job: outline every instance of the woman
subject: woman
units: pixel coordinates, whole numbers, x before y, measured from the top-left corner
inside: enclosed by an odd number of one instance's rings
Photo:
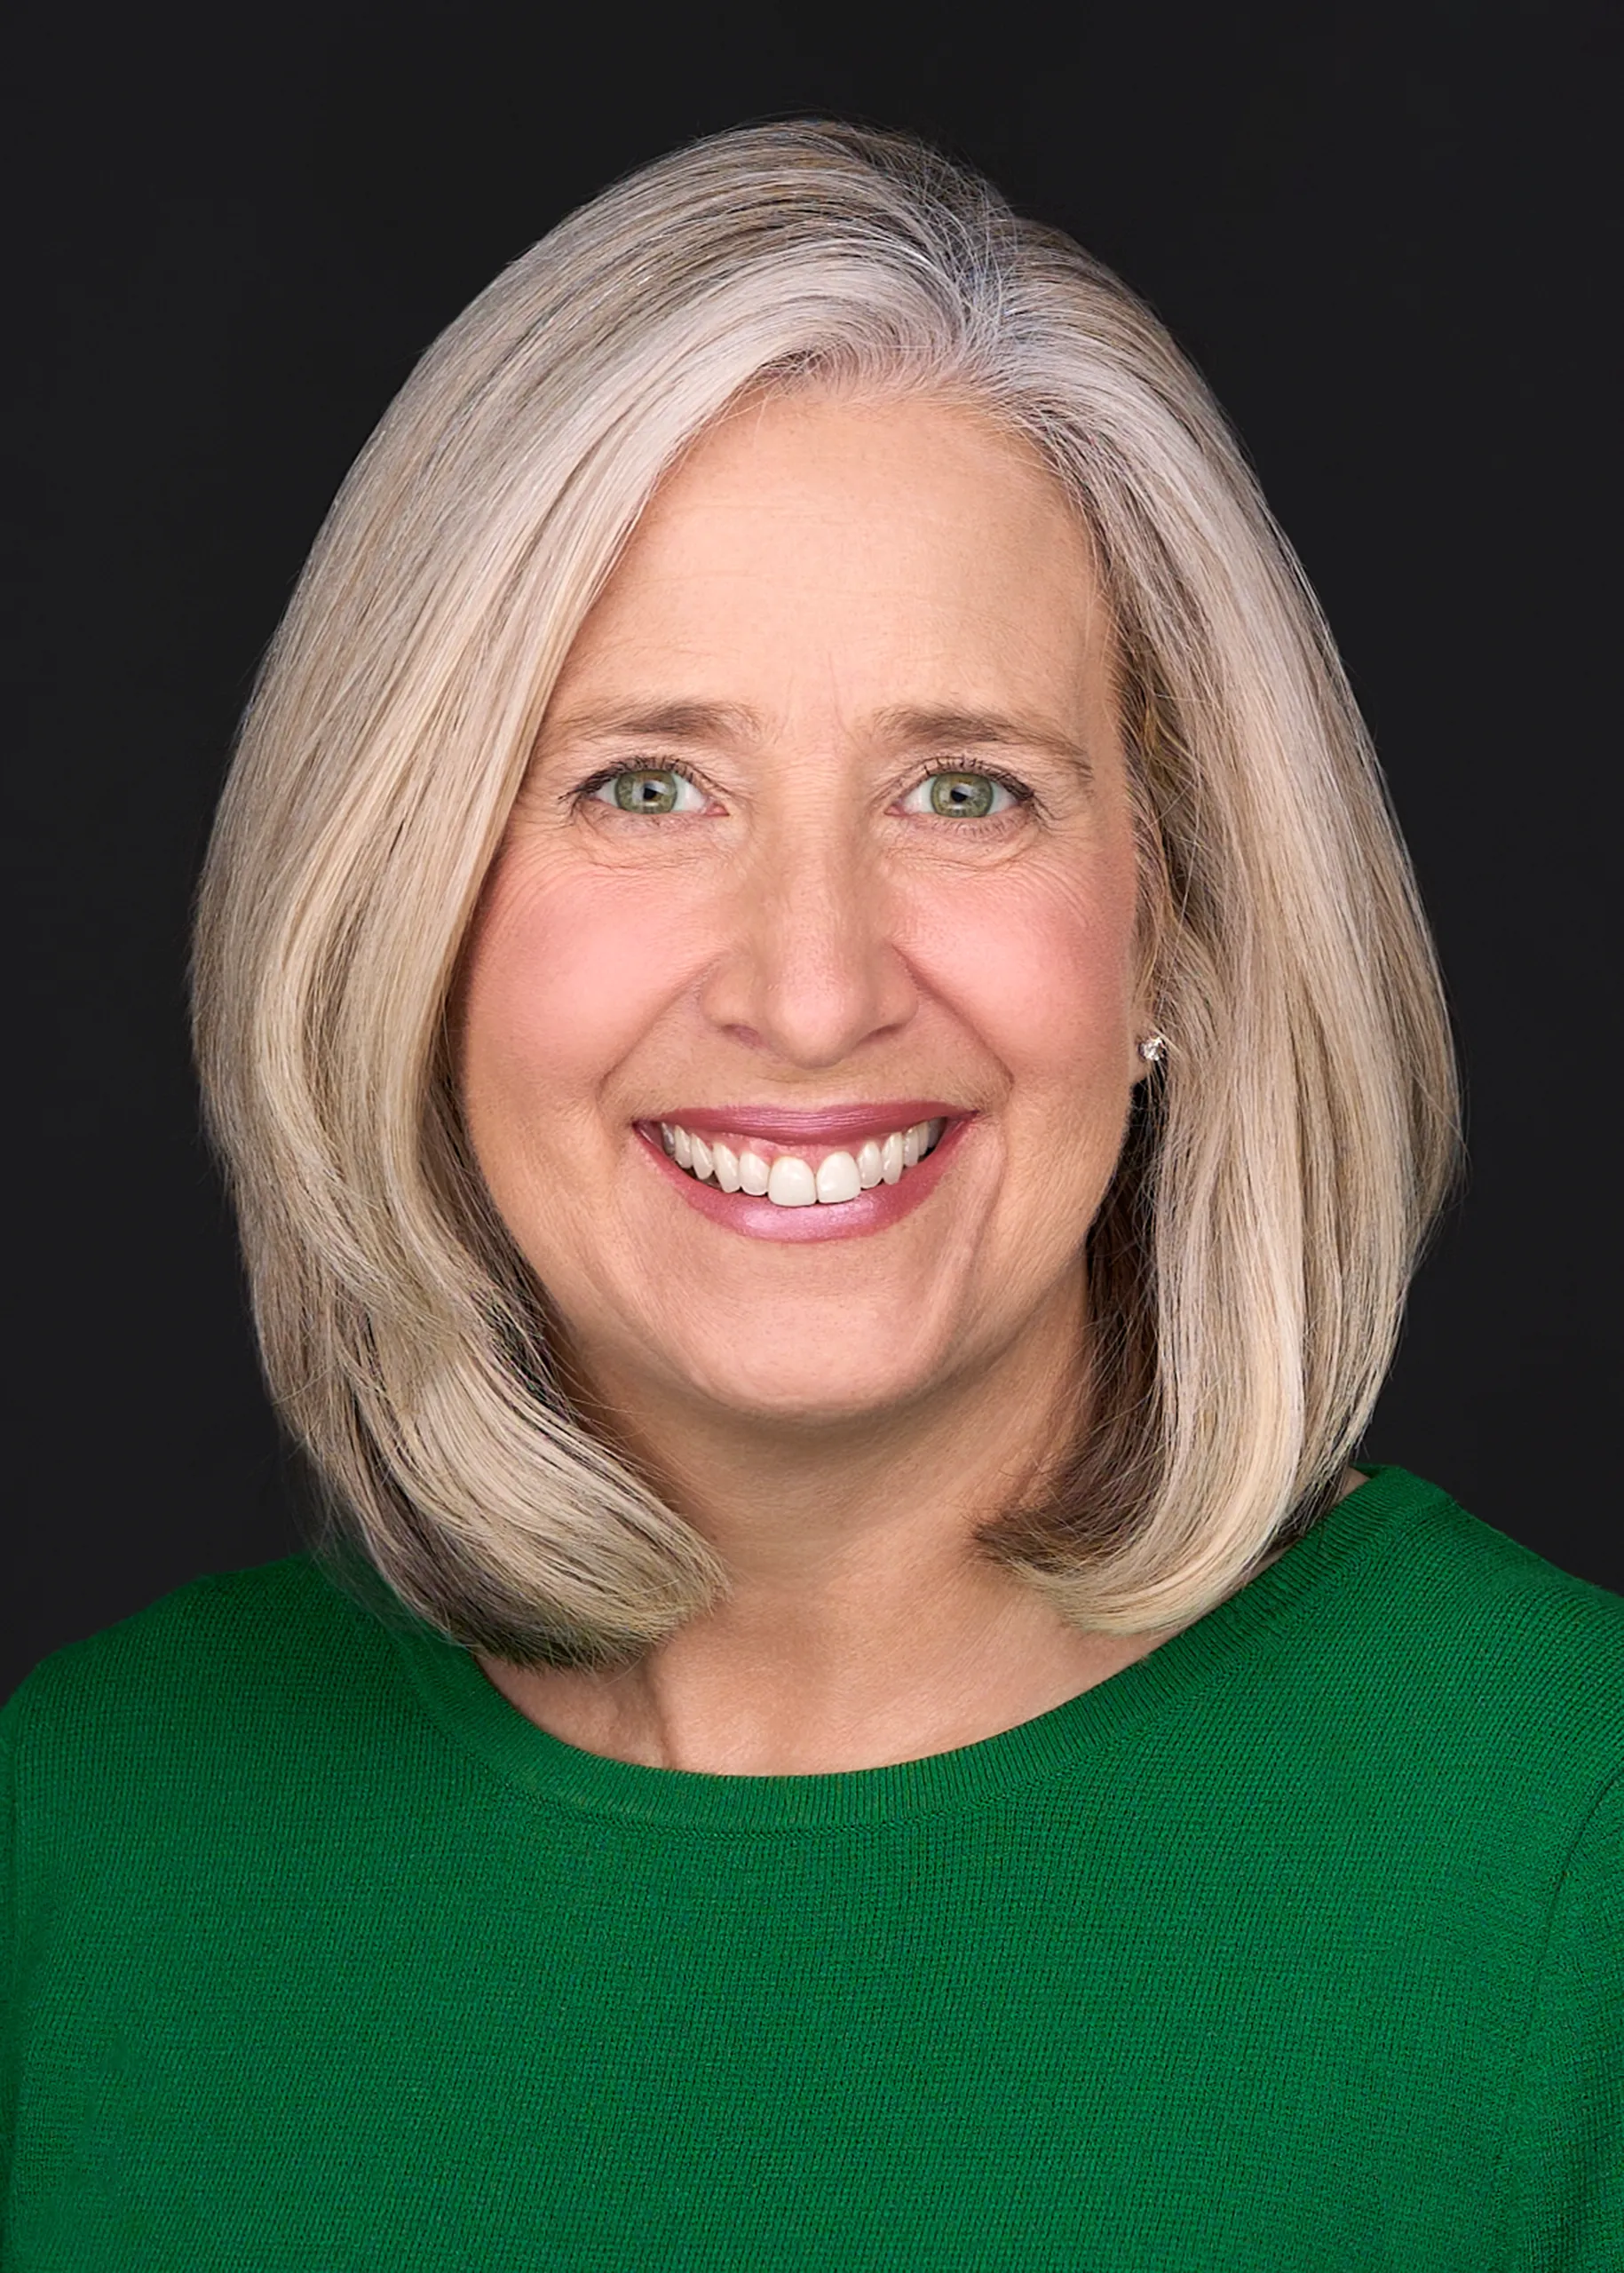
[[[1391,1353],[1407,1278],[1453,1165],[1453,1074],[1437,976],[1406,863],[1328,636],[1216,408],[1153,318],[1097,264],[916,145],[815,123],[725,134],[617,185],[503,274],[429,352],[349,477],[265,663],[218,820],[199,910],[197,1035],[210,1115],[234,1180],[269,1382],[330,1494],[314,1554],[200,1582],[39,1668],[5,1713],[12,1799],[6,2268],[737,2267],[1554,2268],[1598,2273],[1624,2250],[1624,1602],[1557,1571],[1402,1470],[1349,1466]]]

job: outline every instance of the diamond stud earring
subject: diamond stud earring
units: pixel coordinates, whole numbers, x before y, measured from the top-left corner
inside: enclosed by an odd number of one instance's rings
[[[1157,1032],[1141,1040],[1137,1045],[1139,1056],[1150,1065],[1160,1064],[1165,1054],[1167,1047],[1166,1038]]]

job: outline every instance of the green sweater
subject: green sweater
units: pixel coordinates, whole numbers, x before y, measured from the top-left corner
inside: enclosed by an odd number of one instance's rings
[[[538,2269],[959,2273],[1620,2273],[1624,2250],[1624,1598],[1566,1575],[1400,1469],[1383,1468],[1240,1593],[1138,1663],[1026,1725],[942,1755],[861,1771],[762,1778],[662,1770],[590,1755],[537,1730],[437,1634],[365,1612],[302,1556],[198,1581],[40,1667],[1,1715],[12,1806],[0,2112],[5,2273],[538,2273]]]

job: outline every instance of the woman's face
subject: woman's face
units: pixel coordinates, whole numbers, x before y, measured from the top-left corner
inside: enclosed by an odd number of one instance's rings
[[[1026,1363],[1051,1373],[1081,1327],[1080,1251],[1118,1159],[1146,1019],[1137,994],[1135,848],[1128,785],[1109,689],[1109,626],[1081,527],[1037,458],[964,408],[919,400],[864,404],[801,395],[752,403],[703,438],[659,492],[572,649],[481,903],[464,964],[458,1040],[461,1094],[471,1141],[495,1205],[566,1327],[575,1373],[613,1407],[632,1414],[692,1403],[759,1422],[853,1422],[947,1398]],[[919,1124],[936,1147],[912,1161]]]

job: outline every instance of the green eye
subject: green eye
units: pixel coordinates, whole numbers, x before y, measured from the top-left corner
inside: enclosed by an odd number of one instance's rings
[[[970,818],[985,818],[991,812],[997,785],[984,776],[941,773],[931,776],[930,791],[932,812],[939,815],[958,815]]]
[[[699,810],[703,802],[693,781],[671,769],[624,769],[601,782],[591,794],[598,800],[627,812],[657,815]]]
[[[905,812],[928,812],[935,816],[980,820],[1009,809],[1015,802],[1010,791],[991,775],[970,771],[939,771],[930,775],[909,792],[902,805]]]

